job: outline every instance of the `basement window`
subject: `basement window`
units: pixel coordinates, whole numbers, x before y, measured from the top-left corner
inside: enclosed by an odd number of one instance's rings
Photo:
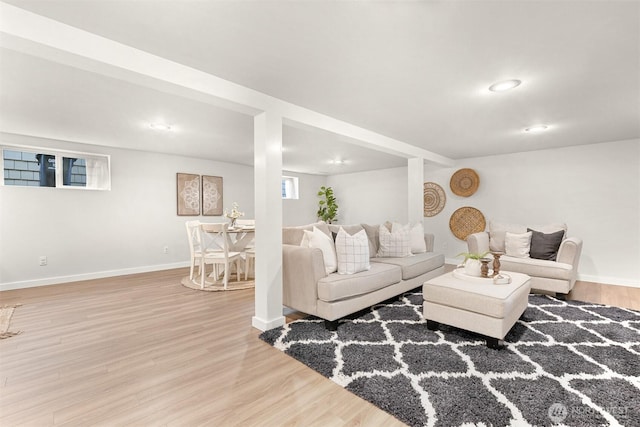
[[[45,149],[2,146],[2,185],[11,186],[70,188],[100,190],[110,190],[110,157],[105,155],[82,153]]]
[[[282,176],[282,199],[299,199],[298,192],[298,177]]]

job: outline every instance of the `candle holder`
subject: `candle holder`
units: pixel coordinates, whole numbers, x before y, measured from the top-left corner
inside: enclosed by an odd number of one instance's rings
[[[486,278],[488,278],[488,273],[489,269],[488,264],[491,260],[488,258],[481,258],[480,261],[482,265],[481,266],[481,277]]]
[[[503,252],[491,252],[494,258],[493,261],[493,272],[492,277],[494,277],[498,275],[500,271],[501,264],[500,263],[500,257],[505,253]]]

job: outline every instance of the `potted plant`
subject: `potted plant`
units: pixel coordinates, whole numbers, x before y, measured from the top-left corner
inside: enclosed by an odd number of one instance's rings
[[[319,208],[317,212],[317,216],[319,220],[322,220],[330,224],[335,220],[337,216],[338,206],[335,199],[332,187],[328,187],[322,186],[316,195],[322,199],[319,202]]]
[[[456,256],[464,256],[464,259],[461,265],[464,269],[465,274],[477,277],[481,277],[481,264],[480,260],[484,258],[490,252],[485,252],[481,254],[475,253],[461,253]]]

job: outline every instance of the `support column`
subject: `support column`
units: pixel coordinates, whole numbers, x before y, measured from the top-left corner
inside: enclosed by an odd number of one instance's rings
[[[282,197],[281,189],[282,169],[282,117],[270,112],[264,112],[254,117],[254,179],[256,228],[255,245],[256,250],[255,271],[255,314],[252,320],[253,327],[263,331],[284,325],[285,319],[283,315],[282,294]]]
[[[408,222],[414,224],[419,222],[422,223],[424,215],[424,164],[424,158],[409,158],[408,163]]]

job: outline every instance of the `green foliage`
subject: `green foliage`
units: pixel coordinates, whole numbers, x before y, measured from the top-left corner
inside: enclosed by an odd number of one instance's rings
[[[337,216],[338,206],[336,202],[336,198],[334,196],[333,189],[329,187],[322,186],[316,195],[321,198],[319,201],[319,207],[317,213],[318,219],[330,223],[335,220]]]
[[[481,254],[475,253],[464,253],[464,252],[457,255],[455,256],[464,256],[464,258],[463,265],[468,259],[472,259],[479,260],[485,258],[486,255],[490,253],[489,251],[488,251]]]

